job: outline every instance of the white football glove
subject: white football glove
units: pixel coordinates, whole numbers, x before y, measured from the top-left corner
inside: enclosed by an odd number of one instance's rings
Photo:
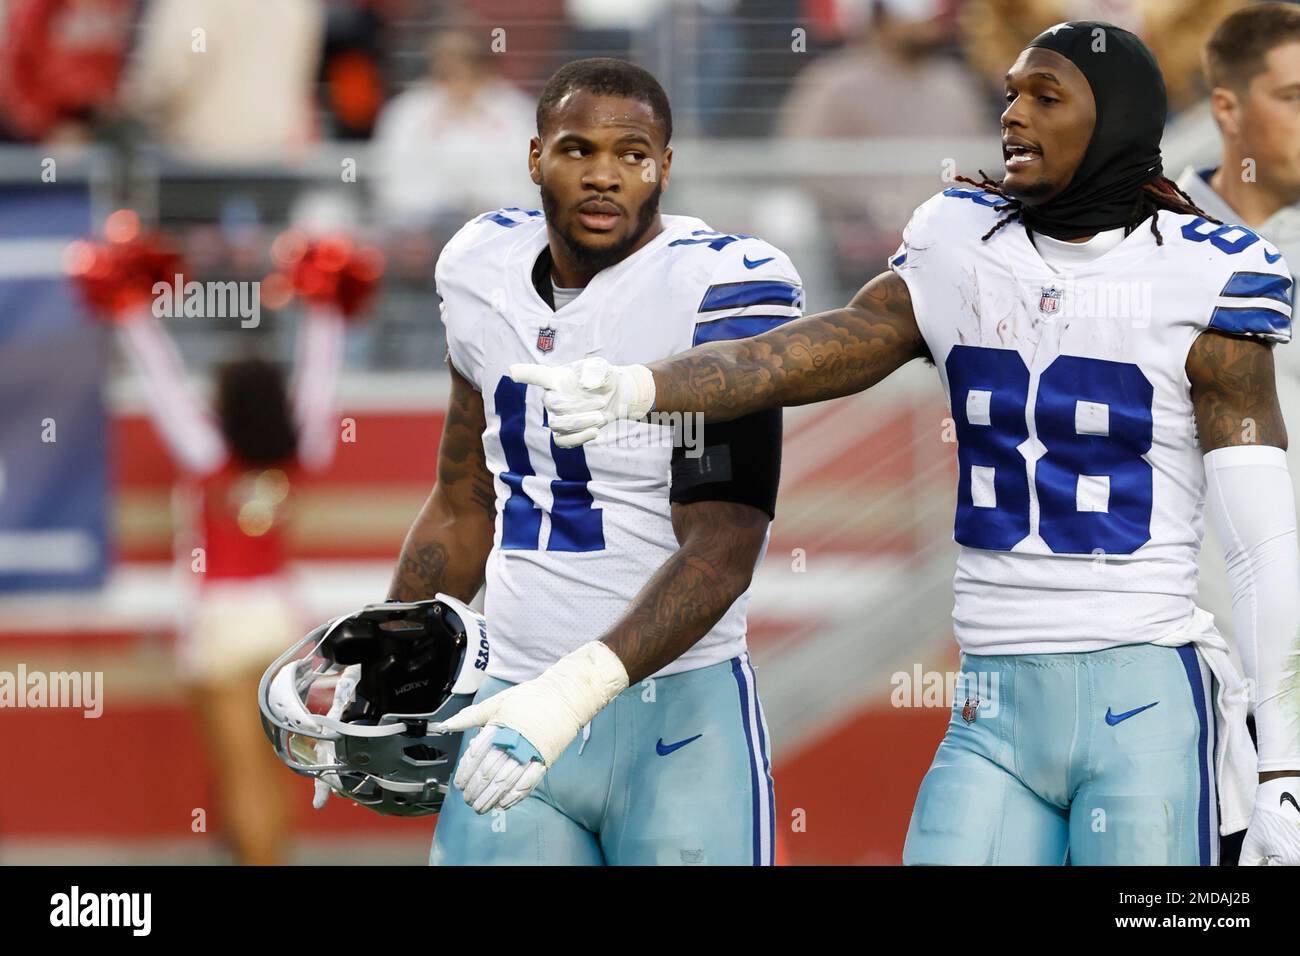
[[[1300,776],[1288,776],[1271,779],[1259,785],[1253,812],[1242,846],[1239,865],[1300,865]]]
[[[652,372],[644,365],[614,366],[600,358],[589,358],[566,365],[554,367],[530,364],[513,364],[507,373],[515,382],[540,386],[546,390],[543,400],[548,413],[548,423],[558,447],[569,448],[589,442],[604,425],[617,419],[639,420],[645,417],[654,404],[655,386]]]
[[[594,640],[562,658],[535,679],[520,683],[465,709],[436,727],[449,732],[484,726],[465,751],[457,767],[453,784],[463,791],[465,802],[481,815],[497,807],[508,809],[526,797],[540,782],[547,768],[557,760],[584,725],[628,686],[628,676],[622,662],[607,645]]]

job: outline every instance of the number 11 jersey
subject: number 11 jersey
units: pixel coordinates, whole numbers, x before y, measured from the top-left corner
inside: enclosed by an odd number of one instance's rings
[[[961,546],[955,578],[954,633],[963,651],[979,654],[1083,651],[1160,640],[1184,625],[1194,608],[1203,525],[1204,471],[1185,366],[1192,343],[1206,329],[1282,343],[1290,340],[1292,279],[1279,251],[1244,226],[1215,224],[1198,216],[1158,212],[1159,244],[1147,221],[1101,257],[1059,273],[1043,262],[1024,226],[1015,220],[982,240],[1001,216],[1002,197],[976,189],[951,188],[918,207],[889,266],[908,284],[918,324],[947,389],[957,445],[958,483],[954,538]]]
[[[489,675],[511,682],[530,680],[562,655],[600,636],[624,614],[633,598],[679,546],[672,527],[670,496],[674,428],[662,424],[615,422],[594,440],[574,449],[559,449],[546,425],[541,389],[513,382],[506,373],[512,363],[560,365],[597,355],[614,364],[649,363],[706,342],[745,337],[769,330],[800,315],[804,295],[799,277],[785,254],[756,237],[718,233],[696,218],[662,215],[663,230],[630,256],[603,270],[573,299],[555,311],[538,293],[532,273],[549,240],[542,212],[505,208],[470,221],[444,248],[435,271],[451,364],[482,393],[486,422],[483,445],[496,490],[496,534],[486,570],[485,616],[493,635]],[[658,673],[664,676],[726,661],[745,652],[747,591],[702,640]],[[708,426],[682,432],[703,451],[708,448]],[[730,459],[716,458],[717,469],[731,469]]]

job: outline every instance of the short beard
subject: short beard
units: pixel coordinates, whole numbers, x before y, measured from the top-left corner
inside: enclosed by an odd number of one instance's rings
[[[1010,196],[1023,204],[1031,206],[1038,205],[1046,201],[1057,193],[1054,184],[1040,180],[1022,189],[1011,189],[1006,186],[1004,181],[1003,189]]]
[[[560,239],[572,260],[581,269],[595,273],[621,262],[644,236],[651,226],[658,213],[662,188],[661,183],[656,183],[655,188],[640,207],[633,230],[622,241],[608,248],[592,248],[583,244],[563,229],[555,228],[555,233]],[[543,210],[547,223],[553,226],[557,226],[559,214],[559,202],[543,181],[540,185]]]

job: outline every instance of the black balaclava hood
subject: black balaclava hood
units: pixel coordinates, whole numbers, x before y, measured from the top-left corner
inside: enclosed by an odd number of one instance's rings
[[[1096,119],[1092,136],[1081,163],[1063,192],[1039,205],[1021,204],[1020,219],[1029,229],[1065,241],[1128,225],[1140,197],[1141,186],[1163,175],[1160,147],[1167,111],[1166,91],[1160,70],[1148,47],[1135,35],[1111,24],[1095,21],[1069,21],[1042,33],[1027,45],[1055,51],[1074,63],[1088,81],[1095,101]]]

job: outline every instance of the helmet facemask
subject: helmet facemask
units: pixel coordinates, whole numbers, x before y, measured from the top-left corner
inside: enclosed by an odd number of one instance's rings
[[[294,771],[321,781],[337,794],[387,815],[421,815],[437,812],[445,796],[459,749],[461,733],[430,732],[429,725],[446,720],[470,703],[487,665],[486,625],[481,617],[457,600],[441,594],[433,601],[375,604],[313,630],[267,670],[258,689],[264,727],[280,758]]]

